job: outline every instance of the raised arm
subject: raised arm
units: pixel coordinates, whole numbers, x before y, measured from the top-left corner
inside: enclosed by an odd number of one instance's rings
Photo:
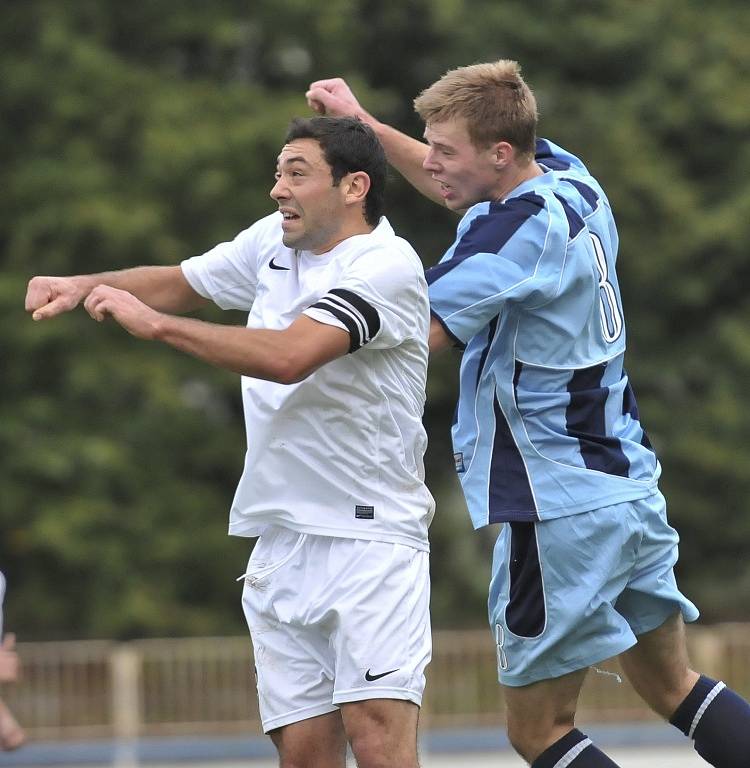
[[[357,117],[371,126],[383,145],[389,163],[401,173],[408,182],[424,195],[435,202],[444,205],[443,199],[440,194],[440,186],[422,166],[428,151],[426,143],[410,137],[390,126],[381,122],[363,108],[345,81],[339,77],[312,82],[306,94],[308,103],[317,113],[334,116],[348,116]]]
[[[162,312],[179,313],[194,310],[208,302],[189,285],[179,266],[146,266],[117,271],[94,274],[62,277],[48,276],[38,276],[31,279],[28,286],[25,303],[26,311],[31,312],[34,320],[48,319],[73,309],[90,294],[100,284],[127,291],[152,308]]]

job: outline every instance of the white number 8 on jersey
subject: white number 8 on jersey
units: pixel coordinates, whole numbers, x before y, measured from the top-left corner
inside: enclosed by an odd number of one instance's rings
[[[621,334],[623,325],[622,313],[619,307],[614,287],[608,280],[608,267],[603,246],[599,237],[595,233],[589,232],[594,249],[597,267],[599,273],[600,311],[601,324],[604,337],[607,342],[611,343],[617,340]]]

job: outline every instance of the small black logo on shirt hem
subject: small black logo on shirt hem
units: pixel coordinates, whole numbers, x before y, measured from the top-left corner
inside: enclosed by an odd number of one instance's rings
[[[365,674],[365,679],[370,682],[377,680],[393,673],[399,670],[401,668],[398,668],[382,673],[374,675],[371,674],[369,668]]]
[[[270,261],[269,265],[271,269],[278,270],[289,271],[290,267],[283,266],[275,264],[275,257],[273,257]]]
[[[355,508],[355,519],[374,519],[374,506],[356,505]]]

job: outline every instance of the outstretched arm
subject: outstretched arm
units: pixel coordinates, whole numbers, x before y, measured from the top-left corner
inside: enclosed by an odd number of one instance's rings
[[[98,321],[111,317],[134,336],[149,340],[158,340],[216,366],[244,375],[287,384],[301,381],[323,365],[347,353],[350,345],[350,337],[347,331],[314,320],[302,314],[285,330],[250,329],[245,327],[221,325],[162,313],[150,308],[130,293],[107,286],[98,286],[89,295],[84,305],[87,312]]]
[[[96,286],[105,285],[128,291],[150,307],[165,312],[180,313],[194,310],[208,302],[189,285],[179,266],[148,266],[97,274],[61,277],[47,276],[38,276],[31,279],[28,286],[25,303],[26,311],[31,312],[34,320],[48,319],[73,309],[90,294]]]
[[[428,151],[426,144],[404,134],[392,127],[379,121],[362,107],[346,82],[339,77],[312,82],[306,94],[308,105],[317,112],[324,115],[357,117],[372,127],[384,147],[388,161],[420,192],[433,201],[443,205],[444,201],[440,193],[440,186],[422,166]]]

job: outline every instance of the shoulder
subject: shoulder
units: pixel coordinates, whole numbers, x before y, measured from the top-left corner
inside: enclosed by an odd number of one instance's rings
[[[418,255],[409,242],[395,233],[387,219],[382,217],[377,227],[368,234],[352,238],[351,251],[351,264],[353,268],[378,273],[390,273],[402,279],[409,275],[422,275],[424,270]]]
[[[468,210],[458,225],[456,243],[456,250],[460,252],[467,251],[494,253],[501,251],[506,245],[520,238],[528,238],[530,232],[537,232],[540,238],[548,226],[550,202],[548,196],[532,191],[526,191],[500,202],[485,202],[477,204]]]
[[[272,244],[277,243],[281,243],[282,231],[281,225],[282,217],[280,213],[276,211],[256,221],[246,229],[239,233],[235,239],[241,243],[246,242],[266,242]]]

